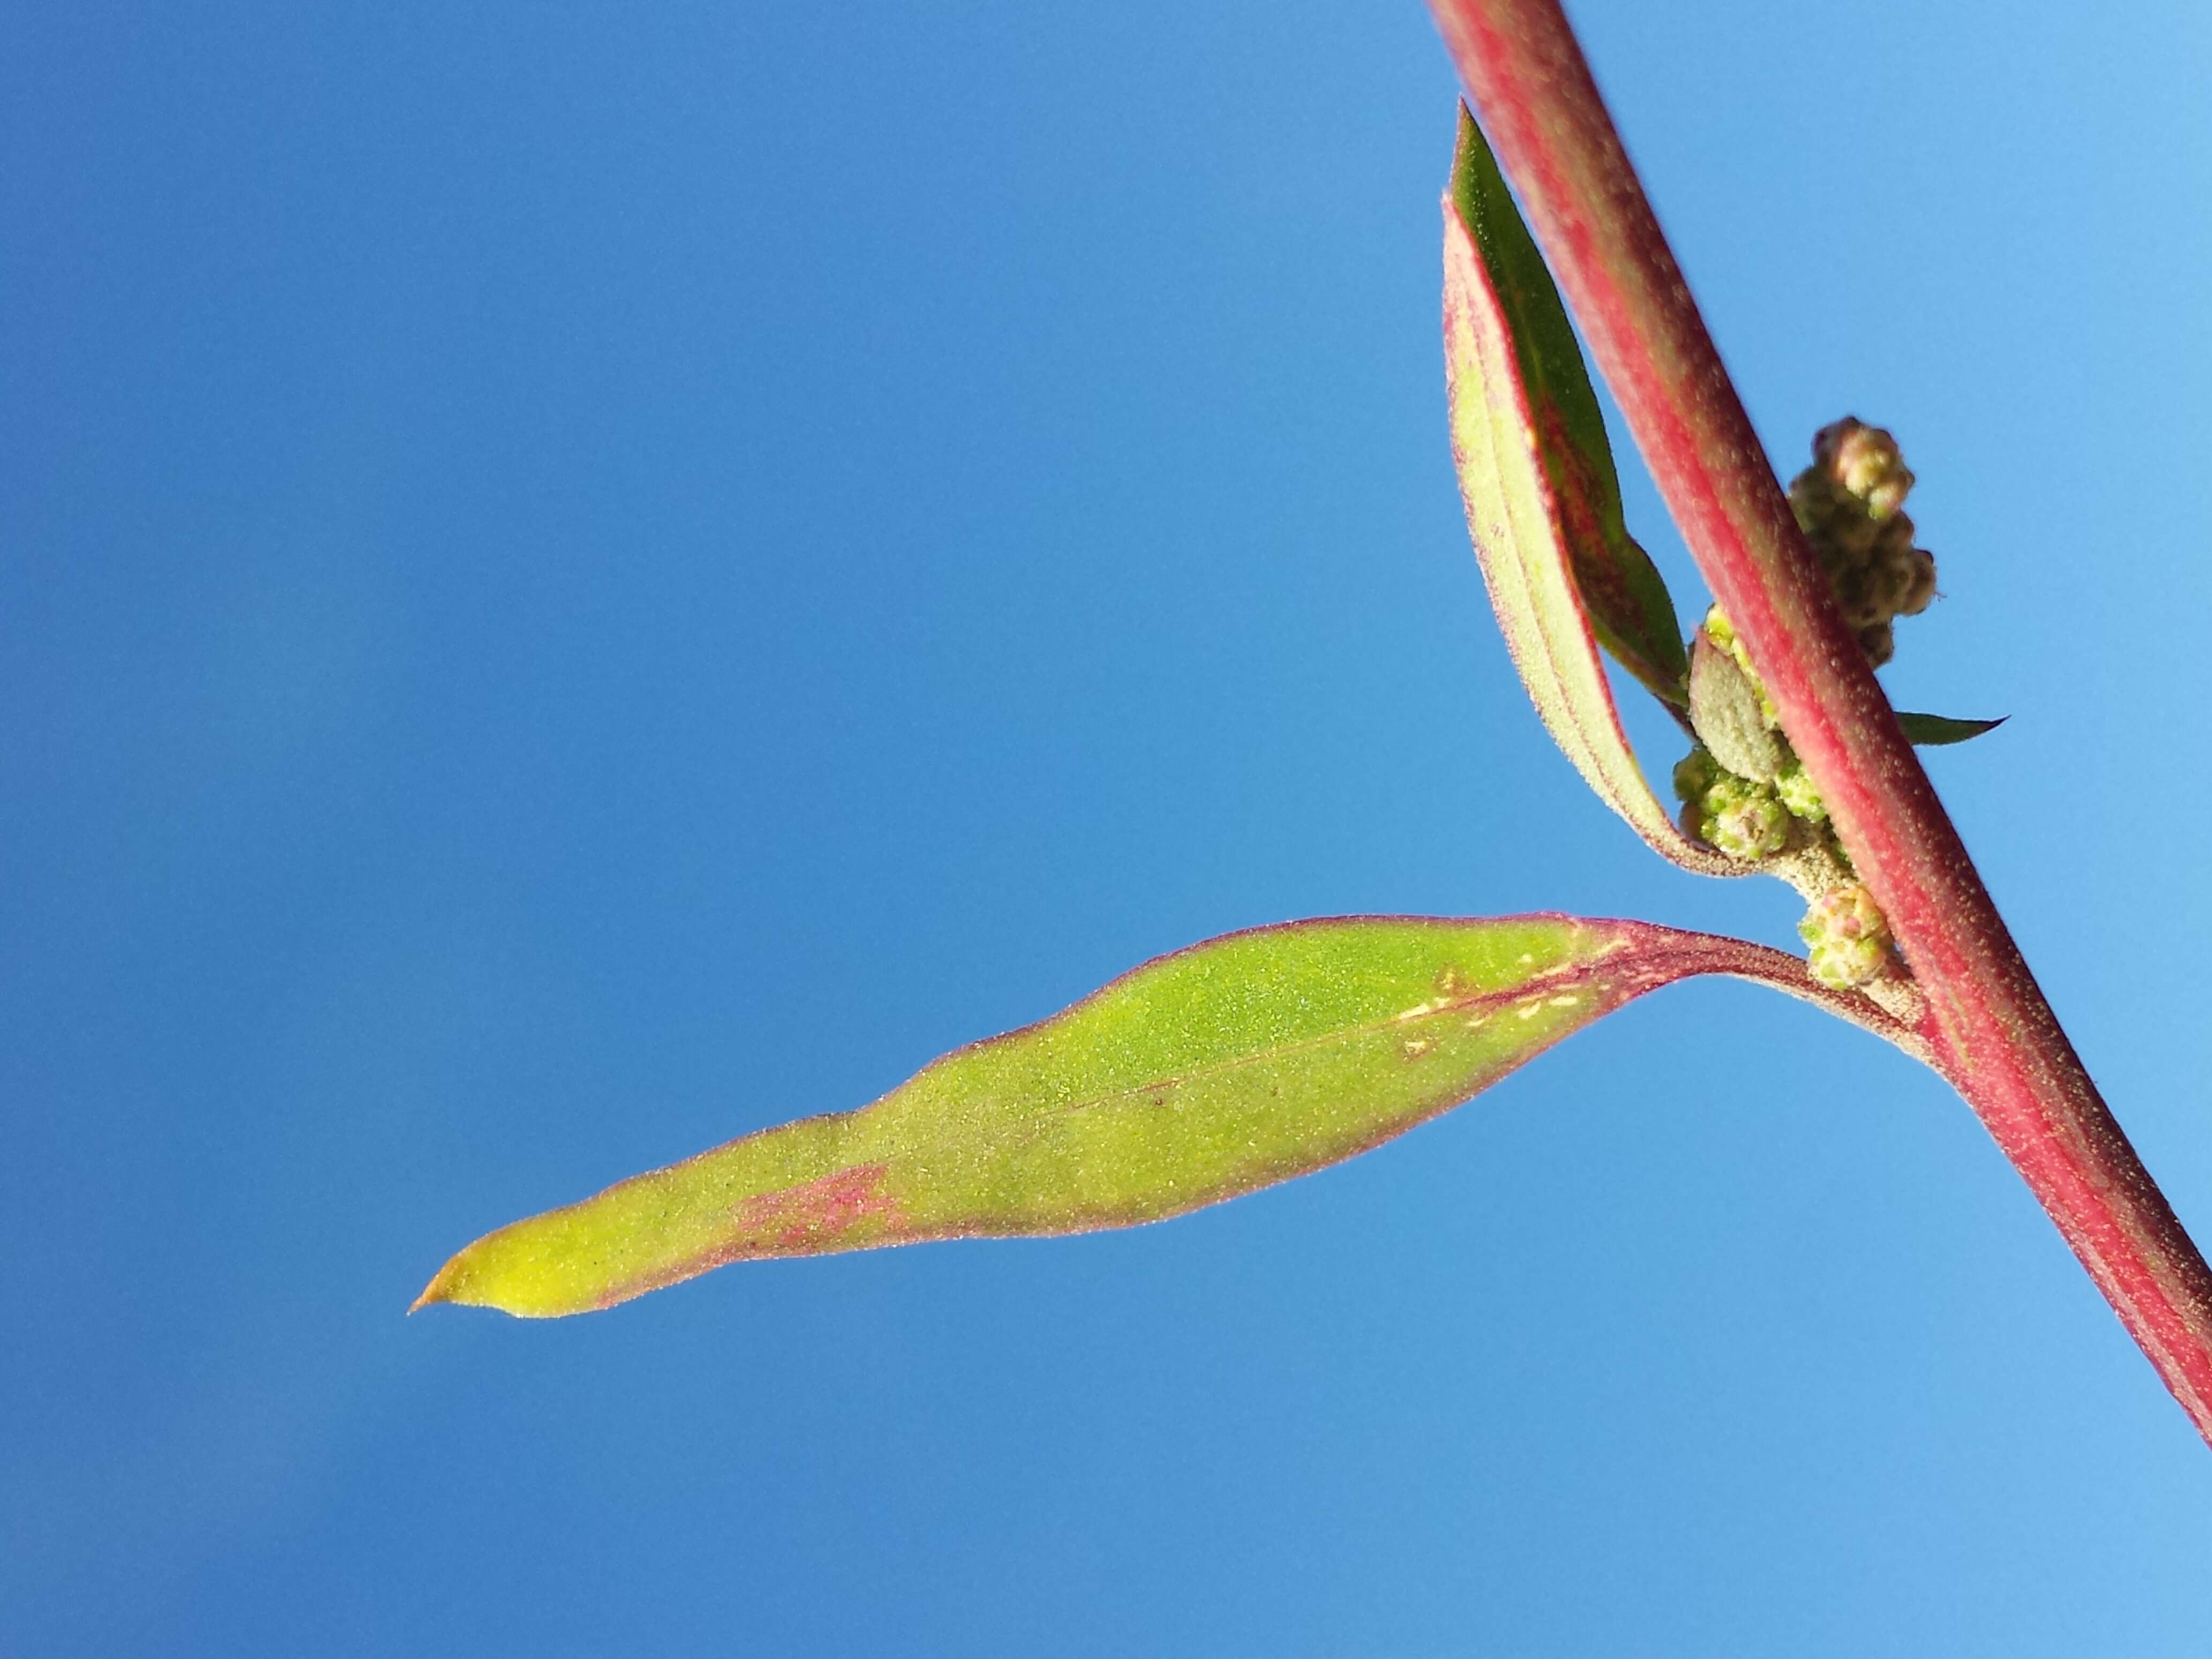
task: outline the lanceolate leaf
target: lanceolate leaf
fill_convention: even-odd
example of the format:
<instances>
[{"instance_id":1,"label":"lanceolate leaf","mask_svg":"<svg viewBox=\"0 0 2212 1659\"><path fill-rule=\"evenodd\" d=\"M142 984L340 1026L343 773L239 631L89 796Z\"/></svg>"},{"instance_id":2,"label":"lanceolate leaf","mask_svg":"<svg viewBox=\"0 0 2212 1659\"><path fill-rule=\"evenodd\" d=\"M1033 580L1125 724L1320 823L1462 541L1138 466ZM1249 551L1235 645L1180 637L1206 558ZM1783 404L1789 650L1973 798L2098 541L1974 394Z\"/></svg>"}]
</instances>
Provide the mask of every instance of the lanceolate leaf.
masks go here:
<instances>
[{"instance_id":1,"label":"lanceolate leaf","mask_svg":"<svg viewBox=\"0 0 2212 1659\"><path fill-rule=\"evenodd\" d=\"M1637 923L1534 915L1480 921L1358 917L1304 922L1230 935L1149 963L1054 1018L947 1055L869 1107L763 1131L487 1236L448 1261L416 1304L447 1301L544 1317L603 1308L728 1262L975 1236L1059 1234L1153 1221L1309 1172L1370 1147L1466 1099L1565 1037L1644 992L1692 974L1722 973L1762 980L1820 1002L1911 1048L1915 1038L1862 998L1820 991L1796 958L1756 945Z\"/></svg>"},{"instance_id":2,"label":"lanceolate leaf","mask_svg":"<svg viewBox=\"0 0 2212 1659\"><path fill-rule=\"evenodd\" d=\"M1683 866L1714 875L1741 875L1751 866L1730 861L1685 836L1647 784L1622 729L1582 595L1571 574L1558 491L1545 468L1523 356L1493 278L1454 198L1444 201L1444 343L1453 447L1469 526L1492 601L1511 656L1546 726L1593 789L1656 850Z\"/></svg>"},{"instance_id":3,"label":"lanceolate leaf","mask_svg":"<svg viewBox=\"0 0 2212 1659\"><path fill-rule=\"evenodd\" d=\"M1922 746L1940 746L1964 742L1994 729L2004 721L2005 717L1986 720L1957 719L1919 713L1899 712L1897 718L1909 742Z\"/></svg>"},{"instance_id":4,"label":"lanceolate leaf","mask_svg":"<svg viewBox=\"0 0 2212 1659\"><path fill-rule=\"evenodd\" d=\"M1480 130L1462 104L1450 189L1451 205L1464 228L1510 332L1541 462L1552 489L1575 583L1599 641L1648 689L1676 708L1686 708L1686 661L1681 630L1667 587L1651 560L1626 532L1615 464L1598 402L1560 295Z\"/></svg>"}]
</instances>

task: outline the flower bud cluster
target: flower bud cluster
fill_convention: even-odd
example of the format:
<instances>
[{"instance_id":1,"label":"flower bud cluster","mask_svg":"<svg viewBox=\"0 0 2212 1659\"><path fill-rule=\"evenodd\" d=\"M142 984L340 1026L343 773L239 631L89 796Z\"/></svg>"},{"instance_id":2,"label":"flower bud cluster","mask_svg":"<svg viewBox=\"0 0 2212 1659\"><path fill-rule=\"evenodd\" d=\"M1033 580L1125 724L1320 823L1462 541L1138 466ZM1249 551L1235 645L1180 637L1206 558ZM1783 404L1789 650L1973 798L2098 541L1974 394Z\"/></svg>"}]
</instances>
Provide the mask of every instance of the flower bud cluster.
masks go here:
<instances>
[{"instance_id":1,"label":"flower bud cluster","mask_svg":"<svg viewBox=\"0 0 2212 1659\"><path fill-rule=\"evenodd\" d=\"M1729 857L1748 862L1782 852L1789 839L1790 817L1770 787L1722 770L1713 783L1701 792L1695 804L1698 814L1697 832L1701 839Z\"/></svg>"},{"instance_id":2,"label":"flower bud cluster","mask_svg":"<svg viewBox=\"0 0 2212 1659\"><path fill-rule=\"evenodd\" d=\"M1723 767L1701 743L1675 767L1672 781L1683 805L1680 821L1685 833L1733 859L1749 862L1776 856L1789 848L1792 840L1791 818L1808 817L1791 805L1784 786L1794 773L1802 781L1802 768L1792 759L1782 779L1771 785L1742 776Z\"/></svg>"},{"instance_id":3,"label":"flower bud cluster","mask_svg":"<svg viewBox=\"0 0 2212 1659\"><path fill-rule=\"evenodd\" d=\"M1783 733L1764 688L1728 618L1716 605L1704 620L1702 649L1708 641L1728 674L1740 671L1746 689L1728 701L1716 693L1723 682L1712 668L1705 669L1706 696L1698 696L1697 664L1706 659L1694 657L1691 718L1701 738L1674 770L1674 785L1684 805L1681 821L1686 832L1732 859L1753 864L1765 860L1809 896L1810 908L1799 930L1808 947L1808 969L1817 982L1835 989L1863 988L1893 977L1897 963L1887 923L1869 890L1853 878L1818 790ZM1739 728L1747 721L1765 724L1777 763L1762 781L1730 770L1714 750L1749 753L1755 747Z\"/></svg>"},{"instance_id":4,"label":"flower bud cluster","mask_svg":"<svg viewBox=\"0 0 2212 1659\"><path fill-rule=\"evenodd\" d=\"M1802 763L1793 757L1778 775L1774 785L1778 799L1793 816L1815 824L1825 824L1828 819L1827 810Z\"/></svg>"},{"instance_id":5,"label":"flower bud cluster","mask_svg":"<svg viewBox=\"0 0 2212 1659\"><path fill-rule=\"evenodd\" d=\"M1863 988L1893 976L1898 964L1887 922L1868 888L1851 878L1850 861L1837 842L1825 807L1800 761L1784 747L1785 764L1771 785L1728 771L1701 742L1674 767L1673 782L1682 805L1683 830L1731 859L1750 863L1769 860L1812 897L1798 932L1808 946L1808 969L1814 981L1836 990Z\"/></svg>"},{"instance_id":6,"label":"flower bud cluster","mask_svg":"<svg viewBox=\"0 0 2212 1659\"><path fill-rule=\"evenodd\" d=\"M1837 990L1863 988L1888 975L1892 963L1892 938L1885 919L1865 885L1855 883L1832 890L1814 900L1797 931L1808 947L1808 969L1815 981Z\"/></svg>"},{"instance_id":7,"label":"flower bud cluster","mask_svg":"<svg viewBox=\"0 0 2212 1659\"><path fill-rule=\"evenodd\" d=\"M1763 865L1808 896L1810 908L1800 927L1814 980L1834 989L1870 988L1877 1000L1908 987L1886 921L1869 890L1856 878L1820 795L1783 732L1778 713L1729 617L1715 605L1692 641L1687 717L1698 741L1673 775L1685 832L1732 859ZM1820 430L1814 443L1814 464L1791 483L1790 498L1797 520L1822 561L1849 624L1876 667L1893 656L1894 618L1923 611L1936 593L1933 556L1913 545L1914 526L1902 507L1915 481L1890 434L1848 417Z\"/></svg>"},{"instance_id":8,"label":"flower bud cluster","mask_svg":"<svg viewBox=\"0 0 2212 1659\"><path fill-rule=\"evenodd\" d=\"M1890 433L1848 417L1821 429L1814 441L1814 464L1793 480L1789 492L1792 510L1827 571L1848 622L1875 666L1887 662L1893 653L1893 618L1923 612L1935 595L1936 568L1932 554L1913 545L1914 526L1901 507L1914 482Z\"/></svg>"}]
</instances>

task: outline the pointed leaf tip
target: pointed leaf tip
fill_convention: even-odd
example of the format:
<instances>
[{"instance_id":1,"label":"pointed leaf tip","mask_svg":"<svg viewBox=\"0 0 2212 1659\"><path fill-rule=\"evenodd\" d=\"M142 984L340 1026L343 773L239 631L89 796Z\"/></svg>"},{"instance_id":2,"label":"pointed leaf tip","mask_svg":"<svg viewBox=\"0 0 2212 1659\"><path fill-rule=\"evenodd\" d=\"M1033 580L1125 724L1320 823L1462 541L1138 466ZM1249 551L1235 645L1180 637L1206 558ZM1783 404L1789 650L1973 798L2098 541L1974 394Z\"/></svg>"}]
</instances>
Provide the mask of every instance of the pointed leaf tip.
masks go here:
<instances>
[{"instance_id":1,"label":"pointed leaf tip","mask_svg":"<svg viewBox=\"0 0 2212 1659\"><path fill-rule=\"evenodd\" d=\"M2003 724L2008 717L1989 719L1960 719L1919 713L1900 712L1896 715L1908 741L1917 746L1942 746L1964 742L1989 732Z\"/></svg>"},{"instance_id":2,"label":"pointed leaf tip","mask_svg":"<svg viewBox=\"0 0 2212 1659\"><path fill-rule=\"evenodd\" d=\"M1387 1140L1485 1089L1560 1040L1644 993L1693 973L1761 978L1882 1029L1872 1005L1812 987L1802 962L1761 947L1632 922L1533 915L1477 921L1368 917L1309 921L1230 935L1149 963L1049 1020L950 1054L866 1109L772 1127L485 1236L449 1261L415 1305L447 1302L544 1318L604 1308L729 1262L972 1237L1064 1234L1154 1221L1309 1173Z\"/></svg>"},{"instance_id":3,"label":"pointed leaf tip","mask_svg":"<svg viewBox=\"0 0 2212 1659\"><path fill-rule=\"evenodd\" d=\"M459 1258L456 1257L446 1263L406 1310L410 1316L427 1307L455 1301L452 1290L452 1281Z\"/></svg>"}]
</instances>

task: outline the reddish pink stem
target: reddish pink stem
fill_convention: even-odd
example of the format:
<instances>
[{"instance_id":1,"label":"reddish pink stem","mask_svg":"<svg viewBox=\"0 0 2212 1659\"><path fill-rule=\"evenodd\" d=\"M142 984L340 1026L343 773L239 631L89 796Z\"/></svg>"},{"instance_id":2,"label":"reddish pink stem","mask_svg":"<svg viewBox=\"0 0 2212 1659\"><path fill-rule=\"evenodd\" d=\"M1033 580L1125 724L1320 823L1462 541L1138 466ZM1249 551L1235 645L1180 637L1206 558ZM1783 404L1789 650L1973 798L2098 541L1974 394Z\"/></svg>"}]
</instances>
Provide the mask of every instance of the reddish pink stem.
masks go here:
<instances>
[{"instance_id":1,"label":"reddish pink stem","mask_svg":"<svg viewBox=\"0 0 2212 1659\"><path fill-rule=\"evenodd\" d=\"M1557 0L1430 0L1480 118L1692 554L1748 647L1791 739L1830 808L1845 849L1881 907L1930 1006L1922 1030L1936 1059L2029 1185L2202 1434L2212 1443L2212 1273L2100 1097L2027 968L1833 601L1668 246Z\"/></svg>"}]
</instances>

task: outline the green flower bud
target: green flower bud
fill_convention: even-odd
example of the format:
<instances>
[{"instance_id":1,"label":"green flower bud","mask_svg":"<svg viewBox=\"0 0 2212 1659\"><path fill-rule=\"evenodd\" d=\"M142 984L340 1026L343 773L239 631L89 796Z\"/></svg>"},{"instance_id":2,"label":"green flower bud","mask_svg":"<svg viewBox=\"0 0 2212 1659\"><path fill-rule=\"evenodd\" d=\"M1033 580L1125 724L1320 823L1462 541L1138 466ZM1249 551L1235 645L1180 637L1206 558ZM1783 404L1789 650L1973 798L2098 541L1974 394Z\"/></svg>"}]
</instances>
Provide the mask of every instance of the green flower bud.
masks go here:
<instances>
[{"instance_id":1,"label":"green flower bud","mask_svg":"<svg viewBox=\"0 0 2212 1659\"><path fill-rule=\"evenodd\" d=\"M1725 773L1702 796L1698 836L1726 856L1748 861L1779 854L1788 842L1790 817L1772 793L1759 784Z\"/></svg>"},{"instance_id":2,"label":"green flower bud","mask_svg":"<svg viewBox=\"0 0 2212 1659\"><path fill-rule=\"evenodd\" d=\"M1815 823L1826 822L1828 813L1818 792L1800 761L1792 758L1778 775L1775 785L1777 797L1786 810L1798 818Z\"/></svg>"},{"instance_id":3,"label":"green flower bud","mask_svg":"<svg viewBox=\"0 0 2212 1659\"><path fill-rule=\"evenodd\" d=\"M1705 794L1721 777L1722 770L1709 751L1698 744L1675 764L1672 776L1674 787L1679 799L1686 803L1699 803Z\"/></svg>"},{"instance_id":4,"label":"green flower bud","mask_svg":"<svg viewBox=\"0 0 2212 1659\"><path fill-rule=\"evenodd\" d=\"M1890 965L1892 939L1885 920L1867 888L1856 884L1831 890L1814 902L1797 930L1808 946L1808 967L1814 980L1832 988L1846 989L1864 986L1885 975Z\"/></svg>"}]
</instances>

